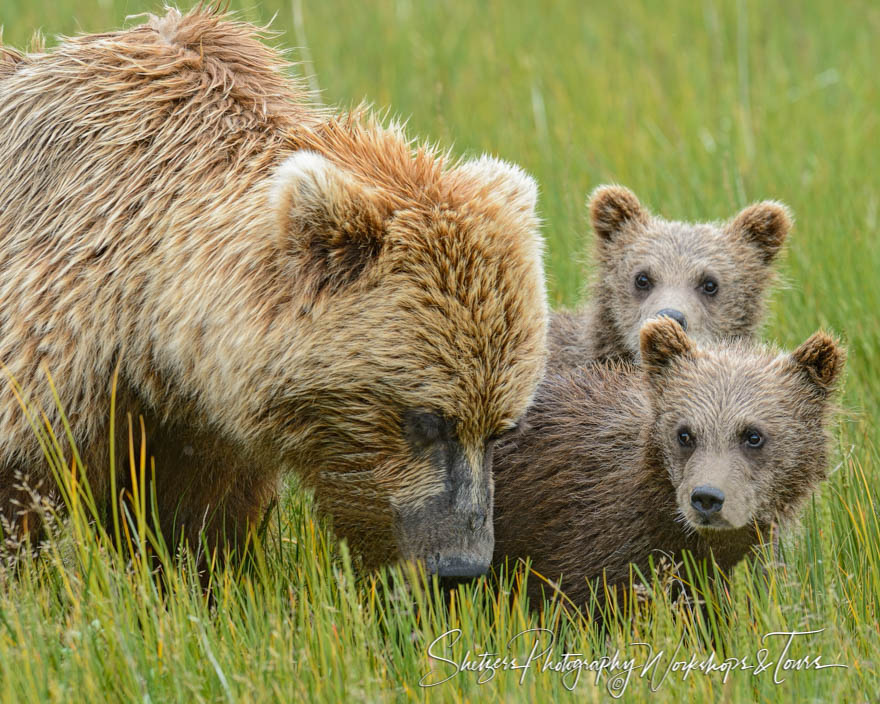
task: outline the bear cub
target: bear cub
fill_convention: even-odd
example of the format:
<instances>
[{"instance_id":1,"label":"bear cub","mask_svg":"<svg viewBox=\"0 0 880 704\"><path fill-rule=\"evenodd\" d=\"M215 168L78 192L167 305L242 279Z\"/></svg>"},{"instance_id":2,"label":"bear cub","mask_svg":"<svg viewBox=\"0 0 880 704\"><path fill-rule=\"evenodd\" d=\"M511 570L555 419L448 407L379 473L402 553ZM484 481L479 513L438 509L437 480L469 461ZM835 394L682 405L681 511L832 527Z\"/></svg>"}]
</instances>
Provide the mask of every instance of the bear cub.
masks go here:
<instances>
[{"instance_id":1,"label":"bear cub","mask_svg":"<svg viewBox=\"0 0 880 704\"><path fill-rule=\"evenodd\" d=\"M697 342L751 338L761 323L766 295L773 280L772 265L793 223L787 207L771 200L751 205L726 224L697 224L669 221L648 212L630 190L617 186L601 186L590 196L589 207L596 243L597 270L591 301L578 310L557 312L551 317L549 333L550 369L564 369L603 359L639 360L639 330L645 321L662 314L675 319Z\"/></svg>"},{"instance_id":2,"label":"bear cub","mask_svg":"<svg viewBox=\"0 0 880 704\"><path fill-rule=\"evenodd\" d=\"M674 320L663 318L647 322L641 333L641 367L621 364L593 365L545 377L522 431L498 446L495 455L495 564L531 556L533 569L556 583L580 607L591 597L590 581L605 574L608 585L626 585L632 563L647 574L650 555L679 557L686 548L700 560L713 556L721 569L729 569L774 532L792 521L799 509L827 474L830 425L835 407L834 397L845 364L845 352L829 335L818 331L790 355L745 342L698 347ZM539 596L543 582L533 577L530 592Z\"/></svg>"}]
</instances>

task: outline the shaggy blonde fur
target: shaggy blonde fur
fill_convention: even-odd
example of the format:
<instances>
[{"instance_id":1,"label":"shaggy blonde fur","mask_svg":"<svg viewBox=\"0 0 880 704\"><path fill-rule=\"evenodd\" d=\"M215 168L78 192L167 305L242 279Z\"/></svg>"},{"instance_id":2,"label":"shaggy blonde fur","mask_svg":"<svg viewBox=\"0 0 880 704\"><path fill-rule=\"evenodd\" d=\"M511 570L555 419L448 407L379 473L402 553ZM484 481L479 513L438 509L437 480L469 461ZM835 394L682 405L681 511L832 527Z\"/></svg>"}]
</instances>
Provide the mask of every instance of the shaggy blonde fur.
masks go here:
<instances>
[{"instance_id":1,"label":"shaggy blonde fur","mask_svg":"<svg viewBox=\"0 0 880 704\"><path fill-rule=\"evenodd\" d=\"M60 436L62 424L44 374L51 372L99 498L108 500L108 428L111 378L120 369L119 424L124 430L124 412L144 416L163 523L193 540L202 528L216 543L221 529L235 538L258 519L276 488L282 466L297 471L369 566L404 557L471 556L491 552L491 528L469 529L475 511L491 511L491 442L524 413L542 373L545 353L546 306L533 181L517 168L491 158L457 164L365 114L334 115L314 106L301 86L284 75L285 64L254 27L202 9L184 15L173 10L131 30L70 38L46 54L24 55L4 49L0 66L0 359ZM16 471L35 484L48 478L39 447L8 384L0 390L0 509L14 515ZM452 420L469 470L457 485L430 453L415 453L400 428L409 409L424 409ZM401 528L401 516L437 504L418 536ZM129 472L120 455L120 483Z\"/></svg>"}]
</instances>

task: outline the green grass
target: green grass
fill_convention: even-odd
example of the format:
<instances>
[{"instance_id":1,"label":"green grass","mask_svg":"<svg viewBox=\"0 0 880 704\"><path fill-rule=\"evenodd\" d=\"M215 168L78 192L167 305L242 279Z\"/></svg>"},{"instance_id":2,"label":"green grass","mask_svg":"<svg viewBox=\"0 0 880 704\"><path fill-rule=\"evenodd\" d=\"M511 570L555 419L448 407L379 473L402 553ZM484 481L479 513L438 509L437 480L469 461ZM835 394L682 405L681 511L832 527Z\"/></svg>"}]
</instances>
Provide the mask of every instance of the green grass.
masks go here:
<instances>
[{"instance_id":1,"label":"green grass","mask_svg":"<svg viewBox=\"0 0 880 704\"><path fill-rule=\"evenodd\" d=\"M711 641L726 655L754 655L766 631L826 629L793 645L794 658L810 653L850 668L794 672L776 686L771 673L719 675L670 676L656 692L635 676L623 698L632 701L873 701L880 686L880 525L875 511L880 470L880 285L880 168L880 82L877 78L880 9L872 2L781 1L584 3L568 0L545 4L522 2L304 1L298 26L291 5L269 0L244 6L244 17L264 24L275 14L280 46L308 46L316 79L328 103L348 105L365 99L408 119L411 131L463 153L490 151L521 164L538 178L548 247L547 272L555 305L576 303L589 267L584 196L599 183L614 181L631 186L647 205L671 218L725 218L750 201L773 197L791 205L797 220L782 267L787 285L774 297L766 337L792 347L821 325L841 333L849 348L848 376L833 475L805 512L802 530L785 541L786 568L774 572L766 589L744 564L735 571L729 593L710 592L710 621L658 598L625 625L613 618L606 633L548 611L565 643L553 651L638 654L630 642L646 641L670 655L684 632L686 650L706 655ZM585 671L572 694L556 674L501 672L482 686L470 672L427 690L417 684L430 667L425 648L439 634L460 627L463 637L445 657L460 659L466 650L502 650L515 632L542 624L506 581L498 591L483 581L457 592L448 605L417 588L405 590L406 575L398 569L357 576L345 552L315 518L309 499L291 488L255 560L239 570L217 569L209 603L187 567L168 569L162 591L138 561L87 526L82 512L67 524L40 558L0 571L0 691L5 701L322 701L407 699L529 701L549 699L603 701L610 697ZM7 43L22 47L37 27L48 35L108 29L157 4L115 0L4 0L0 13Z\"/></svg>"}]
</instances>

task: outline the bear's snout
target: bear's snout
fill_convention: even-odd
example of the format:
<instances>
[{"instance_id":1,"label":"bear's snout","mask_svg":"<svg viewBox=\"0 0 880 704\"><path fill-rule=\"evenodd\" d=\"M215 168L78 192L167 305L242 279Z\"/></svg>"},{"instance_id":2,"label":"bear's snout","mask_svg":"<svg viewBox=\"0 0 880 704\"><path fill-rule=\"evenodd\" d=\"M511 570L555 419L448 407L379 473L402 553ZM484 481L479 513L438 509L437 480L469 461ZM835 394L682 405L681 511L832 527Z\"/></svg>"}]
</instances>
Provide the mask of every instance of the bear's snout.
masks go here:
<instances>
[{"instance_id":1,"label":"bear's snout","mask_svg":"<svg viewBox=\"0 0 880 704\"><path fill-rule=\"evenodd\" d=\"M678 323L685 332L687 331L687 320L685 315L681 311L670 308L665 308L656 312L656 317L667 317L672 319Z\"/></svg>"},{"instance_id":2,"label":"bear's snout","mask_svg":"<svg viewBox=\"0 0 880 704\"><path fill-rule=\"evenodd\" d=\"M723 506L725 498L724 491L712 486L703 485L695 488L692 492L690 498L690 502L701 518L708 519L714 514L718 513Z\"/></svg>"},{"instance_id":3,"label":"bear's snout","mask_svg":"<svg viewBox=\"0 0 880 704\"><path fill-rule=\"evenodd\" d=\"M494 547L493 506L493 491L490 472L480 470L487 462L466 459L467 454L458 441L445 444L446 453L435 453L433 460L434 468L445 480L443 490L430 497L420 497L397 507L397 536L399 552L404 558L423 561L427 573L442 577L471 578L485 573L490 566Z\"/></svg>"}]
</instances>

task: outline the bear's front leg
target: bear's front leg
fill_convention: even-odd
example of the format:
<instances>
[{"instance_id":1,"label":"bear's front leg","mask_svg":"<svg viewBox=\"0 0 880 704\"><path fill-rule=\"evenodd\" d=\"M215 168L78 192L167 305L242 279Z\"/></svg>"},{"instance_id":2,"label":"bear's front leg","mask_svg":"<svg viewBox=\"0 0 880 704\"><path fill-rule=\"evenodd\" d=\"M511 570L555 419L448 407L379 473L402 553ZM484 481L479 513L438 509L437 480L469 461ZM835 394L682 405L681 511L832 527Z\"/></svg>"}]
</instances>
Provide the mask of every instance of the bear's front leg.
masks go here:
<instances>
[{"instance_id":1,"label":"bear's front leg","mask_svg":"<svg viewBox=\"0 0 880 704\"><path fill-rule=\"evenodd\" d=\"M59 509L60 498L54 483L47 480L46 471L28 470L19 464L8 462L4 464L0 460L0 527L5 548L12 549L25 542L30 542L34 547L44 535L44 518L48 512L53 512Z\"/></svg>"},{"instance_id":2,"label":"bear's front leg","mask_svg":"<svg viewBox=\"0 0 880 704\"><path fill-rule=\"evenodd\" d=\"M160 528L167 544L174 550L182 541L192 550L203 557L216 551L225 558L245 546L248 531L258 528L265 509L277 494L280 469L227 440L216 430L191 424L161 422L148 414L144 419L148 463L146 477L155 479L148 489L155 491ZM122 480L127 488L131 486L133 474L126 460ZM139 457L139 446L134 455Z\"/></svg>"}]
</instances>

